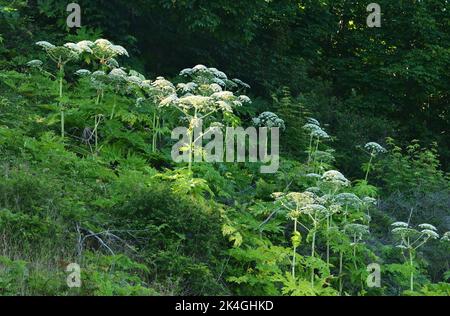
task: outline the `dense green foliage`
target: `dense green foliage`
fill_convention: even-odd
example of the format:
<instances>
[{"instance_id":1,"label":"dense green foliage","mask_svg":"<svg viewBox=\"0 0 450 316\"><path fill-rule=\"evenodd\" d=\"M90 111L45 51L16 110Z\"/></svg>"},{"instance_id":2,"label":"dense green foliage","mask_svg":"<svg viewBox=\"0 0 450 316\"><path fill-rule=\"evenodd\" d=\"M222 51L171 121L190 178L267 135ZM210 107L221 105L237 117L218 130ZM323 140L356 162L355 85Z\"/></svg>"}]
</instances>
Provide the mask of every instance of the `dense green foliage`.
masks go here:
<instances>
[{"instance_id":1,"label":"dense green foliage","mask_svg":"<svg viewBox=\"0 0 450 316\"><path fill-rule=\"evenodd\" d=\"M83 9L82 29L66 29L66 2L58 0L0 1L0 295L450 295L450 229L449 128L450 5L446 0L379 2L383 11L382 28L366 28L366 2L337 0L317 1L260 0L242 1L148 0L78 1ZM257 117L271 117L282 125L280 169L275 174L260 174L260 163L176 163L171 159L171 129L185 125L190 134L199 118L214 126L251 126ZM81 288L68 288L66 266L72 262L81 265ZM381 266L381 287L369 287L367 266L375 262Z\"/></svg>"}]
</instances>

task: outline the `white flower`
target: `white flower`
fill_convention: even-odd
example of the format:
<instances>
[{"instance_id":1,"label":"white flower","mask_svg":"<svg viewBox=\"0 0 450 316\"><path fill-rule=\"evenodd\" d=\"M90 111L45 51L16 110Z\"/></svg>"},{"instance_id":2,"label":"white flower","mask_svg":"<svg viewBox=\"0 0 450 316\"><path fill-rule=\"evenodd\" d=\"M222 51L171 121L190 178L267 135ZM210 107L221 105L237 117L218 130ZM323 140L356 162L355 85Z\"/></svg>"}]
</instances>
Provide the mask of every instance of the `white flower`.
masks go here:
<instances>
[{"instance_id":1,"label":"white flower","mask_svg":"<svg viewBox=\"0 0 450 316\"><path fill-rule=\"evenodd\" d=\"M450 231L449 231L445 233L444 233L441 239L441 241L450 241Z\"/></svg>"},{"instance_id":2,"label":"white flower","mask_svg":"<svg viewBox=\"0 0 450 316\"><path fill-rule=\"evenodd\" d=\"M375 155L376 154L386 153L387 151L386 149L377 143L375 142L369 142L364 146L366 150L368 150L371 154Z\"/></svg>"},{"instance_id":3,"label":"white flower","mask_svg":"<svg viewBox=\"0 0 450 316\"><path fill-rule=\"evenodd\" d=\"M362 199L365 204L370 205L376 205L377 201L375 198L369 197L365 197Z\"/></svg>"},{"instance_id":4,"label":"white flower","mask_svg":"<svg viewBox=\"0 0 450 316\"><path fill-rule=\"evenodd\" d=\"M224 79L224 80L228 79L227 76L224 72L220 71L216 68L209 68L209 70L216 78L220 79Z\"/></svg>"},{"instance_id":5,"label":"white flower","mask_svg":"<svg viewBox=\"0 0 450 316\"><path fill-rule=\"evenodd\" d=\"M37 44L36 45L41 47L46 50L52 49L56 46L46 41L39 41L35 43Z\"/></svg>"},{"instance_id":6,"label":"white flower","mask_svg":"<svg viewBox=\"0 0 450 316\"><path fill-rule=\"evenodd\" d=\"M198 86L197 84L193 82L188 82L190 83L181 83L177 85L177 87L179 90L180 88L183 93L188 93L194 91Z\"/></svg>"},{"instance_id":7,"label":"white flower","mask_svg":"<svg viewBox=\"0 0 450 316\"><path fill-rule=\"evenodd\" d=\"M180 72L180 76L187 76L192 74L192 69L190 68L186 68L184 69Z\"/></svg>"},{"instance_id":8,"label":"white flower","mask_svg":"<svg viewBox=\"0 0 450 316\"><path fill-rule=\"evenodd\" d=\"M345 225L344 230L349 233L353 235L354 234L356 234L360 236L365 235L370 233L369 231L369 227L366 225L359 224L353 223L354 224L349 224Z\"/></svg>"},{"instance_id":9,"label":"white flower","mask_svg":"<svg viewBox=\"0 0 450 316\"><path fill-rule=\"evenodd\" d=\"M40 68L43 64L43 62L39 60L33 60L29 61L26 65L30 67Z\"/></svg>"},{"instance_id":10,"label":"white flower","mask_svg":"<svg viewBox=\"0 0 450 316\"><path fill-rule=\"evenodd\" d=\"M73 51L78 54L81 54L83 51L77 44L69 42L69 43L64 44L64 47L71 49Z\"/></svg>"},{"instance_id":11,"label":"white flower","mask_svg":"<svg viewBox=\"0 0 450 316\"><path fill-rule=\"evenodd\" d=\"M255 119L253 119L253 123L254 123L256 127L266 127L271 128L276 127L280 128L284 130L285 128L285 124L283 120L279 118L276 114L267 111L262 113Z\"/></svg>"},{"instance_id":12,"label":"white flower","mask_svg":"<svg viewBox=\"0 0 450 316\"><path fill-rule=\"evenodd\" d=\"M221 109L223 112L227 112L231 113L232 112L232 108L229 103L228 103L224 101L220 100L221 101L217 101L216 104L220 110Z\"/></svg>"},{"instance_id":13,"label":"white flower","mask_svg":"<svg viewBox=\"0 0 450 316\"><path fill-rule=\"evenodd\" d=\"M318 125L312 123L308 123L304 125L303 128L304 129L312 133L313 132L318 130L322 130L321 129Z\"/></svg>"},{"instance_id":14,"label":"white flower","mask_svg":"<svg viewBox=\"0 0 450 316\"><path fill-rule=\"evenodd\" d=\"M325 172L322 176L322 180L325 182L331 183L335 185L344 186L348 186L350 185L350 181L347 179L346 179L344 175L338 171L334 170L332 170Z\"/></svg>"},{"instance_id":15,"label":"white flower","mask_svg":"<svg viewBox=\"0 0 450 316\"><path fill-rule=\"evenodd\" d=\"M221 86L226 86L226 83L221 79L217 78L213 78L212 81L212 82L220 85Z\"/></svg>"},{"instance_id":16,"label":"white flower","mask_svg":"<svg viewBox=\"0 0 450 316\"><path fill-rule=\"evenodd\" d=\"M321 177L321 175L314 173L308 173L310 174L306 174L305 177L314 178L320 179Z\"/></svg>"},{"instance_id":17,"label":"white flower","mask_svg":"<svg viewBox=\"0 0 450 316\"><path fill-rule=\"evenodd\" d=\"M199 64L192 68L192 70L194 73L197 72L207 72L208 70L209 69L205 66L201 64Z\"/></svg>"},{"instance_id":18,"label":"white flower","mask_svg":"<svg viewBox=\"0 0 450 316\"><path fill-rule=\"evenodd\" d=\"M335 196L334 200L339 204L342 205L347 205L358 206L361 204L361 200L354 194L353 193L343 192L345 193L341 193Z\"/></svg>"},{"instance_id":19,"label":"white flower","mask_svg":"<svg viewBox=\"0 0 450 316\"><path fill-rule=\"evenodd\" d=\"M91 71L84 69L79 69L81 70L77 70L75 73L75 75L82 77L87 76L89 76L91 73Z\"/></svg>"},{"instance_id":20,"label":"white flower","mask_svg":"<svg viewBox=\"0 0 450 316\"><path fill-rule=\"evenodd\" d=\"M320 125L319 121L313 118L307 118L307 120L308 124L312 124L317 126L321 126Z\"/></svg>"},{"instance_id":21,"label":"white flower","mask_svg":"<svg viewBox=\"0 0 450 316\"><path fill-rule=\"evenodd\" d=\"M421 231L421 233L426 235L430 238L434 239L438 239L439 238L439 234L432 230L428 229L425 229Z\"/></svg>"},{"instance_id":22,"label":"white flower","mask_svg":"<svg viewBox=\"0 0 450 316\"><path fill-rule=\"evenodd\" d=\"M126 80L127 75L125 71L119 68L114 68L116 69L111 70L109 74L109 77L114 80L117 81L122 81Z\"/></svg>"},{"instance_id":23,"label":"white flower","mask_svg":"<svg viewBox=\"0 0 450 316\"><path fill-rule=\"evenodd\" d=\"M232 99L234 96L232 92L228 91L224 91L220 92L217 92L212 94L211 97L215 99L228 100Z\"/></svg>"},{"instance_id":24,"label":"white flower","mask_svg":"<svg viewBox=\"0 0 450 316\"><path fill-rule=\"evenodd\" d=\"M249 103L249 104L251 103L251 99L247 96L245 95L241 95L238 97L241 102L244 103Z\"/></svg>"},{"instance_id":25,"label":"white flower","mask_svg":"<svg viewBox=\"0 0 450 316\"><path fill-rule=\"evenodd\" d=\"M162 100L159 105L161 107L165 107L173 104L177 102L178 100L178 98L176 94L172 94Z\"/></svg>"},{"instance_id":26,"label":"white flower","mask_svg":"<svg viewBox=\"0 0 450 316\"><path fill-rule=\"evenodd\" d=\"M216 83L213 83L209 85L209 88L214 92L222 92L222 89L220 85Z\"/></svg>"},{"instance_id":27,"label":"white flower","mask_svg":"<svg viewBox=\"0 0 450 316\"><path fill-rule=\"evenodd\" d=\"M418 226L422 229L430 230L435 231L437 231L437 228L434 226L430 224L424 223L422 224L421 224Z\"/></svg>"},{"instance_id":28,"label":"white flower","mask_svg":"<svg viewBox=\"0 0 450 316\"><path fill-rule=\"evenodd\" d=\"M112 45L111 48L113 52L120 56L124 55L125 56L129 57L128 51L122 46L118 45Z\"/></svg>"},{"instance_id":29,"label":"white flower","mask_svg":"<svg viewBox=\"0 0 450 316\"><path fill-rule=\"evenodd\" d=\"M240 79L235 78L231 80L233 81L239 85L243 86L245 88L249 89L251 88L250 85L249 85L246 83L240 80Z\"/></svg>"},{"instance_id":30,"label":"white flower","mask_svg":"<svg viewBox=\"0 0 450 316\"><path fill-rule=\"evenodd\" d=\"M311 134L314 137L326 139L330 138L330 137L324 130L319 127L319 128L312 131Z\"/></svg>"},{"instance_id":31,"label":"white flower","mask_svg":"<svg viewBox=\"0 0 450 316\"><path fill-rule=\"evenodd\" d=\"M86 40L84 40L77 43L78 47L79 47L84 51L92 53L92 49L91 48L95 45L94 42Z\"/></svg>"},{"instance_id":32,"label":"white flower","mask_svg":"<svg viewBox=\"0 0 450 316\"><path fill-rule=\"evenodd\" d=\"M112 45L112 44L109 40L103 39L98 39L93 43L100 48L107 49L109 49Z\"/></svg>"},{"instance_id":33,"label":"white flower","mask_svg":"<svg viewBox=\"0 0 450 316\"><path fill-rule=\"evenodd\" d=\"M392 224L391 225L391 226L398 227L402 227L407 228L409 227L408 223L403 222L399 221L400 222L395 222Z\"/></svg>"},{"instance_id":34,"label":"white flower","mask_svg":"<svg viewBox=\"0 0 450 316\"><path fill-rule=\"evenodd\" d=\"M126 78L126 79L129 83L134 84L140 86L143 80L140 78L136 76L129 76L127 77Z\"/></svg>"}]
</instances>

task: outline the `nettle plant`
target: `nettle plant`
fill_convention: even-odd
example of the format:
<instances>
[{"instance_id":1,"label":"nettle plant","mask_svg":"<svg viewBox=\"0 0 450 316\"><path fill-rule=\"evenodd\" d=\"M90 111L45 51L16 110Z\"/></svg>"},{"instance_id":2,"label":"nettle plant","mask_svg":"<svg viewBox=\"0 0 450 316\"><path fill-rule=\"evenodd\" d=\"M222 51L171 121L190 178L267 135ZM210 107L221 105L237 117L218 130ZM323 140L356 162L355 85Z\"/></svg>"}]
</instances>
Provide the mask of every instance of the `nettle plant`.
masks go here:
<instances>
[{"instance_id":1,"label":"nettle plant","mask_svg":"<svg viewBox=\"0 0 450 316\"><path fill-rule=\"evenodd\" d=\"M65 132L64 110L65 103L63 96L63 87L65 75L65 67L67 63L76 61L80 58L82 54L90 51L89 47L85 46L79 46L73 43L67 43L62 46L56 46L46 41L40 41L35 44L42 48L45 52L47 56L56 66L56 72L52 73L45 70L45 74L49 74L54 79L58 81L58 88L57 93L59 97L59 104L61 119L61 136L64 140ZM44 71L43 62L39 60L33 60L27 63L28 66Z\"/></svg>"},{"instance_id":2,"label":"nettle plant","mask_svg":"<svg viewBox=\"0 0 450 316\"><path fill-rule=\"evenodd\" d=\"M410 285L410 290L414 292L414 285L415 259L417 250L431 240L440 238L436 228L433 225L425 223L419 225L416 229L408 222L395 222L391 225L393 226L392 233L399 242L397 248L401 249L405 263L409 265ZM443 241L447 241L449 237L449 231L442 238Z\"/></svg>"},{"instance_id":3,"label":"nettle plant","mask_svg":"<svg viewBox=\"0 0 450 316\"><path fill-rule=\"evenodd\" d=\"M188 170L192 171L192 164L194 156L199 155L203 155L203 150L197 143L207 133L214 129L223 127L223 123L229 122L238 119L234 114L235 108L251 102L249 98L245 95L237 95L228 89L233 89L238 93L249 86L237 79L229 80L226 74L214 68L208 68L203 65L198 65L192 68L186 68L180 72L180 76L190 79L190 81L178 84L175 89L173 85L161 77L159 82L155 82L154 86L160 90L161 94L167 95L159 104L160 108L172 107L176 109L182 114L182 118L188 125L187 130L188 142L180 149L188 156ZM194 129L199 128L206 120L210 121L210 127L204 132L202 132L194 138Z\"/></svg>"}]
</instances>

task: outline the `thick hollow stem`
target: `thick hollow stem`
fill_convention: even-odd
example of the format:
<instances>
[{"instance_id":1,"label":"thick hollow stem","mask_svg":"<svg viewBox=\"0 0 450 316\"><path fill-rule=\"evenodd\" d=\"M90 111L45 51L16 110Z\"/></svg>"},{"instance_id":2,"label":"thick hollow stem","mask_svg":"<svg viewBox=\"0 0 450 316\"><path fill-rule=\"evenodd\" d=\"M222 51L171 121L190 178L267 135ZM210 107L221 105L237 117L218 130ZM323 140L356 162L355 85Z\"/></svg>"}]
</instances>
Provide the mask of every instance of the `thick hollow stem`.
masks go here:
<instances>
[{"instance_id":1,"label":"thick hollow stem","mask_svg":"<svg viewBox=\"0 0 450 316\"><path fill-rule=\"evenodd\" d=\"M315 248L316 230L316 224L314 224L314 228L312 240L311 251L311 258L314 258ZM312 266L311 269L311 286L314 287L314 266Z\"/></svg>"},{"instance_id":2,"label":"thick hollow stem","mask_svg":"<svg viewBox=\"0 0 450 316\"><path fill-rule=\"evenodd\" d=\"M413 291L414 289L414 270L413 257L412 250L409 251L410 266L411 270L410 275L410 290Z\"/></svg>"},{"instance_id":3,"label":"thick hollow stem","mask_svg":"<svg viewBox=\"0 0 450 316\"><path fill-rule=\"evenodd\" d=\"M326 236L327 240L326 249L326 260L328 267L330 263L330 240L329 236L330 224L330 216L327 216L326 221L327 219L327 227Z\"/></svg>"},{"instance_id":4,"label":"thick hollow stem","mask_svg":"<svg viewBox=\"0 0 450 316\"><path fill-rule=\"evenodd\" d=\"M339 291L340 295L342 295L343 285L343 274L342 276L343 268L343 252L341 249L339 259Z\"/></svg>"},{"instance_id":5,"label":"thick hollow stem","mask_svg":"<svg viewBox=\"0 0 450 316\"><path fill-rule=\"evenodd\" d=\"M366 173L365 177L365 181L367 182L369 173L370 171L371 164L374 156L372 153L368 164Z\"/></svg>"},{"instance_id":6,"label":"thick hollow stem","mask_svg":"<svg viewBox=\"0 0 450 316\"><path fill-rule=\"evenodd\" d=\"M62 99L63 95L63 85L64 69L62 65L60 65L59 74L59 101L61 117L61 135L62 139L64 139L65 133L65 121L63 105Z\"/></svg>"},{"instance_id":7,"label":"thick hollow stem","mask_svg":"<svg viewBox=\"0 0 450 316\"><path fill-rule=\"evenodd\" d=\"M295 274L296 256L296 250L297 246L296 245L296 241L294 240L293 248L293 252L292 269L292 276L294 280L295 278ZM294 222L294 235L296 238L297 232L297 220L295 217Z\"/></svg>"}]
</instances>

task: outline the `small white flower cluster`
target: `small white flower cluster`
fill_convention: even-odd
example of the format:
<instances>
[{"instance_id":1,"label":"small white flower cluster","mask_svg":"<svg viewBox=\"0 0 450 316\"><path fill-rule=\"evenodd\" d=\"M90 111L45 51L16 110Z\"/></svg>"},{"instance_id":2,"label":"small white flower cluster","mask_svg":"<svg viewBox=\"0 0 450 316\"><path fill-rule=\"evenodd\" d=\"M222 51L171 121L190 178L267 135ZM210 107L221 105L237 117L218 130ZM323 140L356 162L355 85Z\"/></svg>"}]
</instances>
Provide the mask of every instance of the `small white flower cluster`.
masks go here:
<instances>
[{"instance_id":1,"label":"small white flower cluster","mask_svg":"<svg viewBox=\"0 0 450 316\"><path fill-rule=\"evenodd\" d=\"M332 170L325 172L322 176L322 181L338 186L342 186L345 187L350 186L350 182L343 174L338 171L334 170Z\"/></svg>"},{"instance_id":2,"label":"small white flower cluster","mask_svg":"<svg viewBox=\"0 0 450 316\"><path fill-rule=\"evenodd\" d=\"M153 95L157 95L159 99L159 107L175 106L186 114L192 111L198 114L203 113L226 112L232 113L234 108L241 106L245 103L251 103L250 98L244 95L236 96L230 91L224 91L221 84L215 83L213 79L223 80L227 80L226 74L214 68L208 68L203 65L198 65L194 67L185 69L180 72L181 76L191 76L193 81L185 83L179 83L176 87L170 82L166 80L162 77L158 77L156 81L152 83L153 89Z\"/></svg>"},{"instance_id":3,"label":"small white flower cluster","mask_svg":"<svg viewBox=\"0 0 450 316\"><path fill-rule=\"evenodd\" d=\"M107 60L114 58L118 56L124 56L129 57L128 51L123 47L119 45L112 44L109 40L103 39L98 39L94 42L85 41L85 45L90 47L92 50L92 52L97 58Z\"/></svg>"},{"instance_id":4,"label":"small white flower cluster","mask_svg":"<svg viewBox=\"0 0 450 316\"><path fill-rule=\"evenodd\" d=\"M279 192L271 194L276 200L281 202L283 206L288 208L289 212L288 217L292 218L298 218L302 214L311 215L315 214L320 215L326 215L329 213L328 209L320 204L324 201L314 193L309 191L303 192L292 192L285 194Z\"/></svg>"},{"instance_id":5,"label":"small white flower cluster","mask_svg":"<svg viewBox=\"0 0 450 316\"><path fill-rule=\"evenodd\" d=\"M33 60L29 61L26 65L29 67L36 68L41 68L43 64L43 62L39 60Z\"/></svg>"},{"instance_id":6,"label":"small white flower cluster","mask_svg":"<svg viewBox=\"0 0 450 316\"><path fill-rule=\"evenodd\" d=\"M303 129L307 130L310 133L311 137L322 139L328 139L331 137L320 127L320 123L316 119L312 118L308 118L307 121L308 123L303 126Z\"/></svg>"},{"instance_id":7,"label":"small white flower cluster","mask_svg":"<svg viewBox=\"0 0 450 316\"><path fill-rule=\"evenodd\" d=\"M375 155L385 153L388 151L383 147L377 143L375 142L369 142L363 147L368 151L369 151L371 155Z\"/></svg>"},{"instance_id":8,"label":"small white flower cluster","mask_svg":"<svg viewBox=\"0 0 450 316\"><path fill-rule=\"evenodd\" d=\"M285 124L284 120L280 119L277 115L271 112L262 112L257 118L253 118L253 122L254 126L259 127L265 127L269 128L276 127L280 128L284 130L285 128Z\"/></svg>"},{"instance_id":9,"label":"small white flower cluster","mask_svg":"<svg viewBox=\"0 0 450 316\"><path fill-rule=\"evenodd\" d=\"M344 226L344 231L350 235L353 236L357 235L355 236L358 238L357 241L362 239L363 236L366 235L370 234L369 227L366 225L354 223L352 223Z\"/></svg>"},{"instance_id":10,"label":"small white flower cluster","mask_svg":"<svg viewBox=\"0 0 450 316\"><path fill-rule=\"evenodd\" d=\"M213 67L209 68L204 65L200 64L190 68L186 68L181 71L179 75L185 77L191 77L192 79L198 86L215 84L223 88L236 88L240 86L244 88L250 88L250 86L239 79L235 79L229 80L227 75L223 72ZM213 86L215 90L218 90L217 86Z\"/></svg>"},{"instance_id":11,"label":"small white flower cluster","mask_svg":"<svg viewBox=\"0 0 450 316\"><path fill-rule=\"evenodd\" d=\"M343 193L338 194L333 198L334 202L340 205L350 206L359 207L362 203L362 202L359 197L352 193L345 192Z\"/></svg>"},{"instance_id":12,"label":"small white flower cluster","mask_svg":"<svg viewBox=\"0 0 450 316\"><path fill-rule=\"evenodd\" d=\"M396 222L390 225L393 226L392 232L394 235L398 235L403 238L408 237L425 237L426 240L431 239L438 239L439 235L436 227L430 224L424 223L417 226L422 230L419 231L411 227L408 223L402 222ZM402 243L403 245L403 240Z\"/></svg>"},{"instance_id":13,"label":"small white flower cluster","mask_svg":"<svg viewBox=\"0 0 450 316\"><path fill-rule=\"evenodd\" d=\"M62 46L56 46L46 41L39 41L35 44L40 47L45 51L52 61L56 63L61 66L72 60L77 60L82 52L81 48L79 48L76 44L72 43L67 43Z\"/></svg>"},{"instance_id":14,"label":"small white flower cluster","mask_svg":"<svg viewBox=\"0 0 450 316\"><path fill-rule=\"evenodd\" d=\"M377 200L374 198L366 196L366 198L365 196L362 200L364 204L369 205L375 205L377 204Z\"/></svg>"},{"instance_id":15,"label":"small white flower cluster","mask_svg":"<svg viewBox=\"0 0 450 316\"><path fill-rule=\"evenodd\" d=\"M445 233L444 233L441 239L441 241L445 241L449 242L450 240L450 231L449 231Z\"/></svg>"},{"instance_id":16,"label":"small white flower cluster","mask_svg":"<svg viewBox=\"0 0 450 316\"><path fill-rule=\"evenodd\" d=\"M66 43L62 46L56 46L46 41L40 41L36 42L36 45L42 48L53 61L60 67L70 61L79 59L82 54L86 53L92 55L101 61L101 63L109 67L110 69L119 68L119 64L114 58L118 56L125 56L130 57L127 51L123 46L113 44L109 41L104 39L99 39L94 42L86 40L81 41L77 43L70 42ZM38 67L36 61L30 61L27 65L31 67ZM83 76L89 75L84 71L77 74Z\"/></svg>"}]
</instances>

